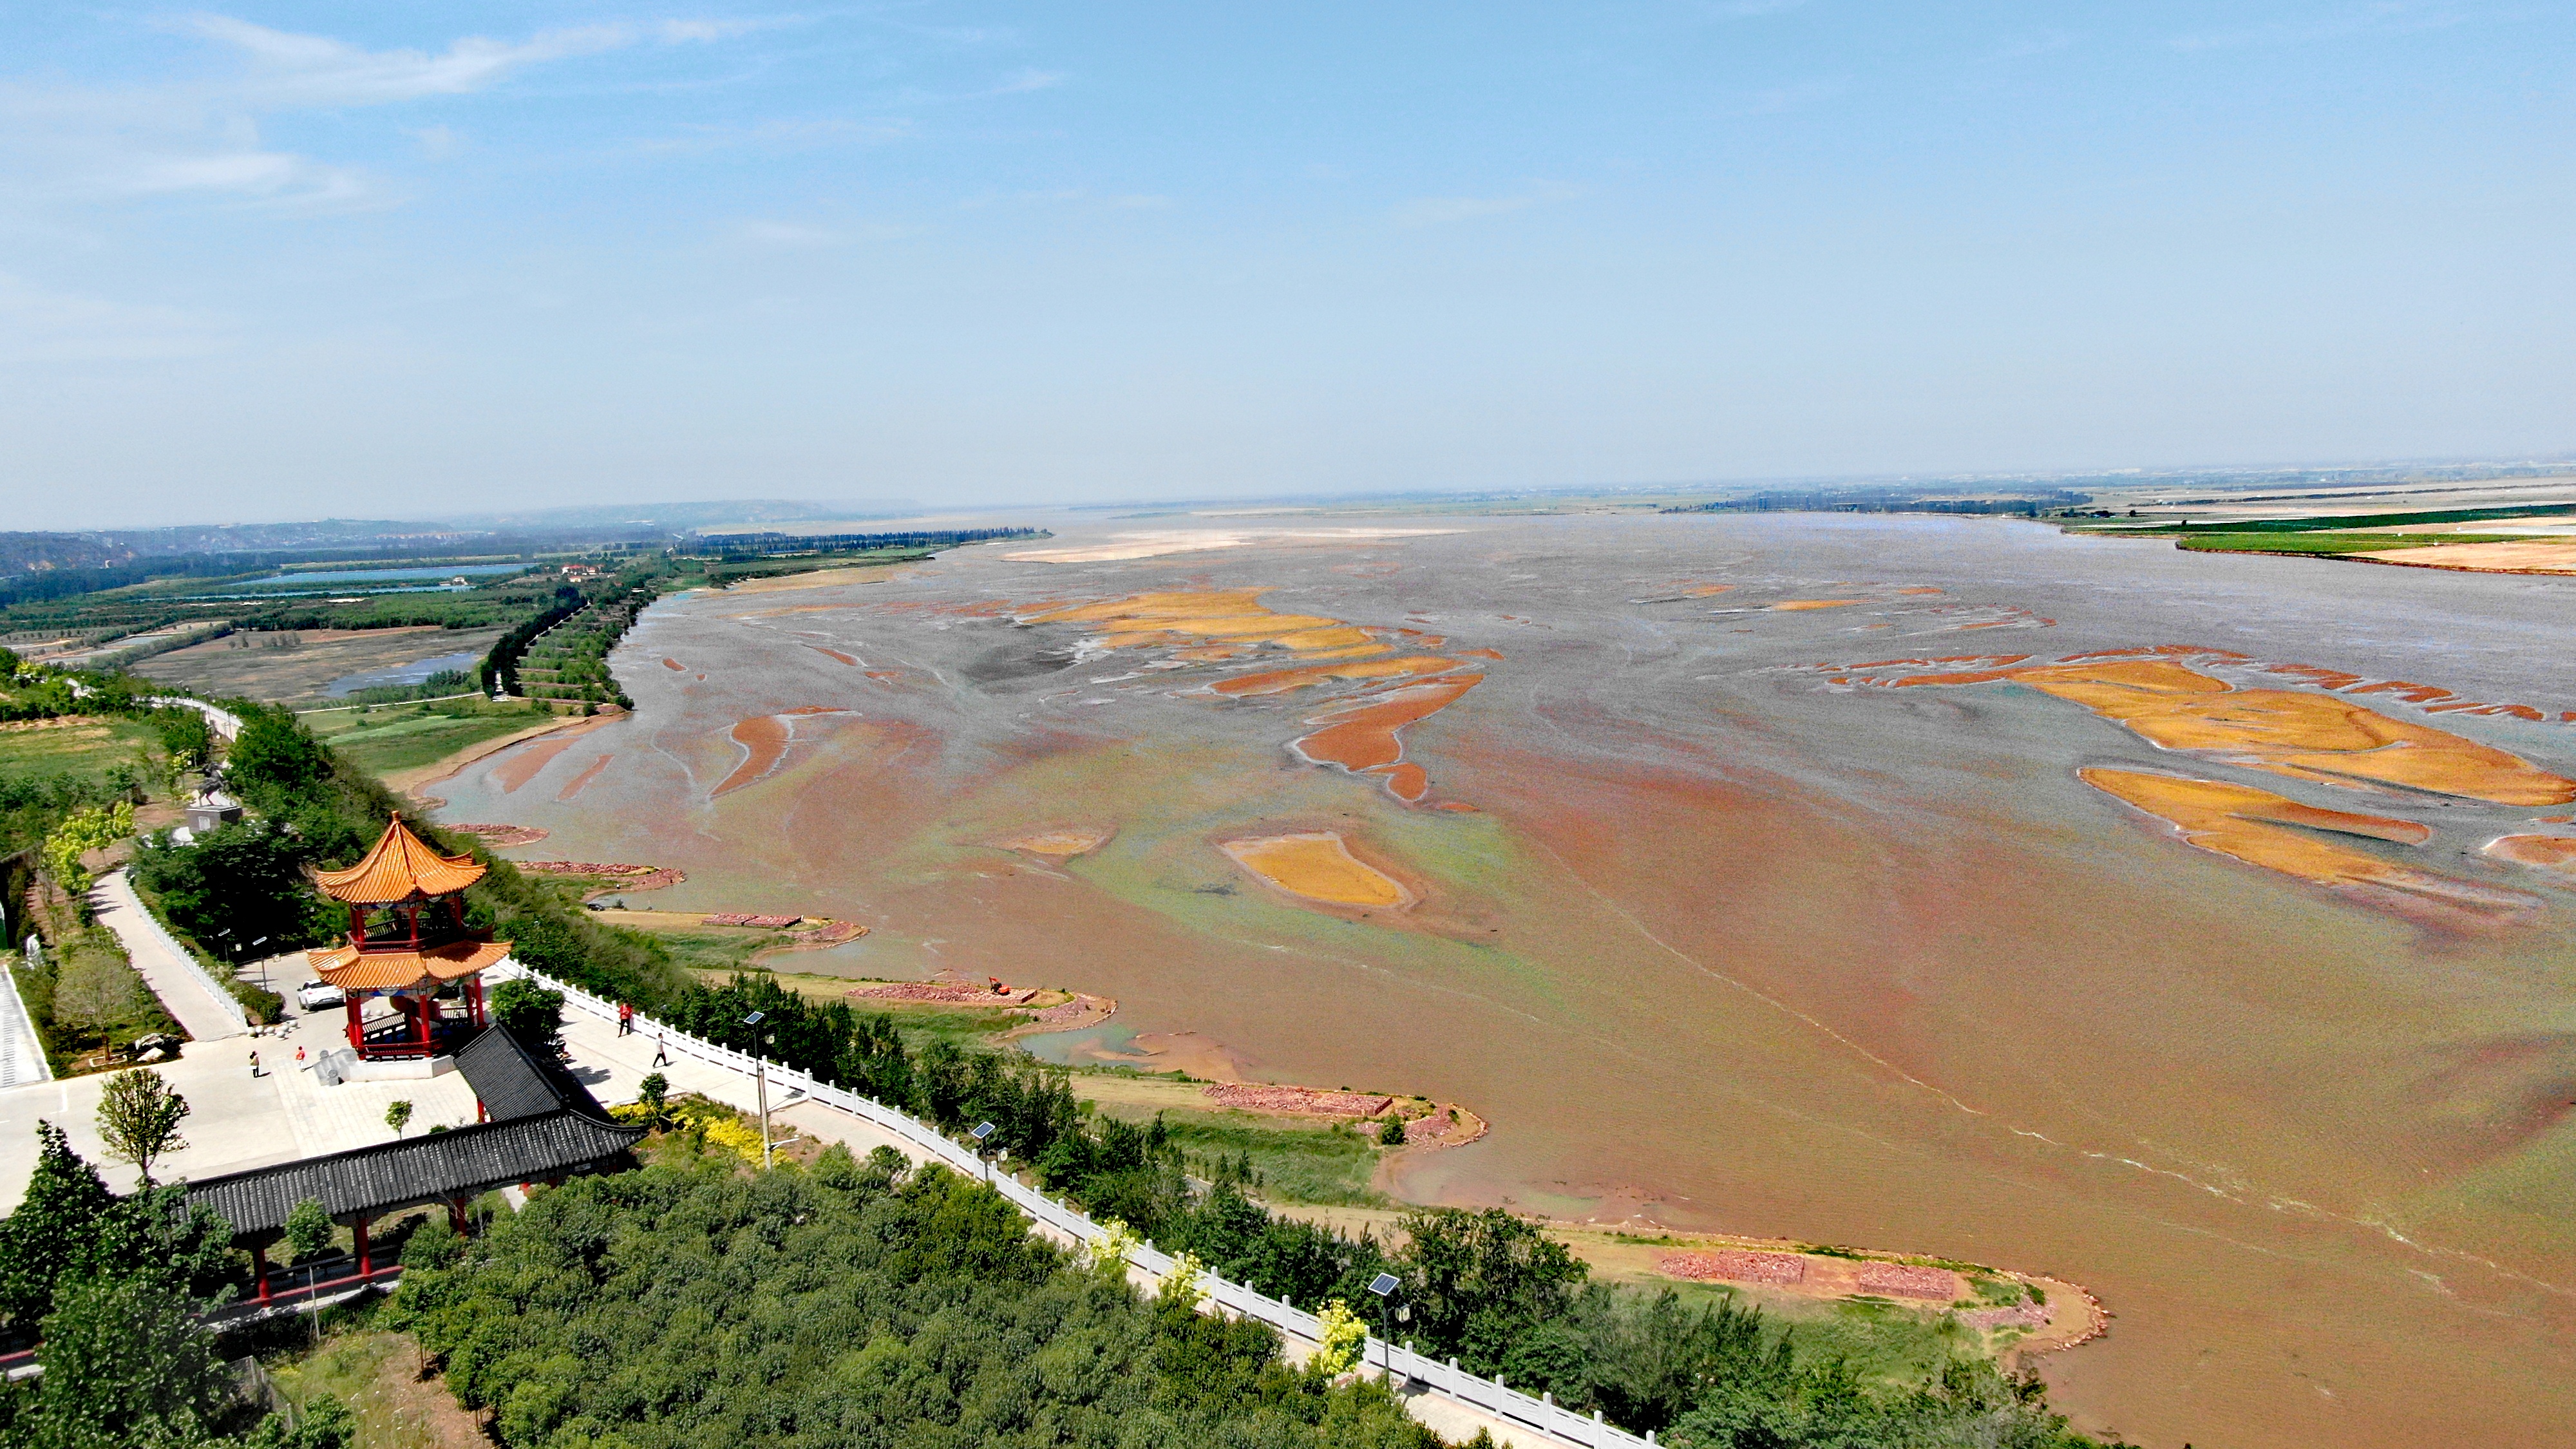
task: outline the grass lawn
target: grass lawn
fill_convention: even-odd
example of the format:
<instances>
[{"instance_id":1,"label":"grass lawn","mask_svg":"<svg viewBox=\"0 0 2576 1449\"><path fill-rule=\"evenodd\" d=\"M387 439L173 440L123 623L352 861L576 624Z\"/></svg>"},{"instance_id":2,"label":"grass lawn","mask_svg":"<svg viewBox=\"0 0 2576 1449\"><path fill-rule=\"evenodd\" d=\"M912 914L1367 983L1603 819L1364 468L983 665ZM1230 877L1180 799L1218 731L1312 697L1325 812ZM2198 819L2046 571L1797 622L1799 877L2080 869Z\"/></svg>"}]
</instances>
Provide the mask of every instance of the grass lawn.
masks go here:
<instances>
[{"instance_id":1,"label":"grass lawn","mask_svg":"<svg viewBox=\"0 0 2576 1449\"><path fill-rule=\"evenodd\" d=\"M1380 1152L1350 1128L1292 1125L1243 1113L1166 1113L1163 1118L1168 1136L1193 1157L1249 1155L1260 1184L1257 1190L1262 1197L1281 1201L1341 1205L1375 1205L1387 1200L1369 1186ZM1074 1088L1079 1095L1082 1083L1077 1075Z\"/></svg>"},{"instance_id":2,"label":"grass lawn","mask_svg":"<svg viewBox=\"0 0 2576 1449\"><path fill-rule=\"evenodd\" d=\"M2281 554L2332 555L2414 548L2448 544L2528 540L2516 535L2468 534L2411 534L2312 532L2215 532L2178 535L2177 546L2190 551L2237 551Z\"/></svg>"},{"instance_id":3,"label":"grass lawn","mask_svg":"<svg viewBox=\"0 0 2576 1449\"><path fill-rule=\"evenodd\" d=\"M0 775L19 778L70 776L102 784L107 770L114 765L137 766L139 754L159 754L159 735L151 724L118 717L74 717L56 721L15 723L0 728ZM146 769L147 780L155 772Z\"/></svg>"},{"instance_id":4,"label":"grass lawn","mask_svg":"<svg viewBox=\"0 0 2576 1449\"><path fill-rule=\"evenodd\" d=\"M487 1449L491 1441L481 1432L476 1416L457 1405L441 1378L421 1378L421 1354L414 1339L373 1326L373 1311L334 1310L325 1314L325 1335L319 1347L294 1358L272 1358L263 1365L288 1400L301 1405L324 1393L338 1399L353 1412L359 1449Z\"/></svg>"},{"instance_id":5,"label":"grass lawn","mask_svg":"<svg viewBox=\"0 0 2576 1449\"><path fill-rule=\"evenodd\" d=\"M400 705L342 710L304 716L305 723L341 756L378 777L435 763L470 746L546 723L553 715L541 707L523 704L495 705L487 701L465 700L426 705Z\"/></svg>"}]
</instances>

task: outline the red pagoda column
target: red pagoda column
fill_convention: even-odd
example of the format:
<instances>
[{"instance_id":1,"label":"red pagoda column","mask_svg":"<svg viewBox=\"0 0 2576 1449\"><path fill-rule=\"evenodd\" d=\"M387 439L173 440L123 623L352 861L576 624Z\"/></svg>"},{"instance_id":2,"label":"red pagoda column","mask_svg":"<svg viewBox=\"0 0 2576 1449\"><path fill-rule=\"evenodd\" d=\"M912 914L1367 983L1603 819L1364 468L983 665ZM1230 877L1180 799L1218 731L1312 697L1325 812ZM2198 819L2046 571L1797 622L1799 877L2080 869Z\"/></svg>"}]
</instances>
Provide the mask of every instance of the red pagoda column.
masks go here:
<instances>
[{"instance_id":1,"label":"red pagoda column","mask_svg":"<svg viewBox=\"0 0 2576 1449\"><path fill-rule=\"evenodd\" d=\"M421 996L413 999L417 1013L415 1019L416 1039L424 1050L423 1054L427 1055L433 1043L432 1021L437 1009L434 996Z\"/></svg>"},{"instance_id":2,"label":"red pagoda column","mask_svg":"<svg viewBox=\"0 0 2576 1449\"><path fill-rule=\"evenodd\" d=\"M344 997L347 1023L346 1029L349 1042L353 1049L363 1048L361 1020L362 1016L362 997L353 992Z\"/></svg>"}]
</instances>

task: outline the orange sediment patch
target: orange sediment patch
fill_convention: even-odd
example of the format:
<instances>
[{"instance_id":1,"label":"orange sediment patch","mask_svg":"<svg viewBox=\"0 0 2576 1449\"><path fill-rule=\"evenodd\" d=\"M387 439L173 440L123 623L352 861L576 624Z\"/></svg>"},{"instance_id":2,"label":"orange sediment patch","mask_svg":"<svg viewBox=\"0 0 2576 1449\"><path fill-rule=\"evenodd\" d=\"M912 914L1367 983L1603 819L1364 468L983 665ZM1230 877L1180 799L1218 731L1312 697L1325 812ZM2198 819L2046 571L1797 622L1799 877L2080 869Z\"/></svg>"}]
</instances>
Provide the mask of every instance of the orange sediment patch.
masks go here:
<instances>
[{"instance_id":1,"label":"orange sediment patch","mask_svg":"<svg viewBox=\"0 0 2576 1449\"><path fill-rule=\"evenodd\" d=\"M587 786L602 773L614 757L613 755L602 755L560 790L557 797L559 801L570 802Z\"/></svg>"},{"instance_id":2,"label":"orange sediment patch","mask_svg":"<svg viewBox=\"0 0 2576 1449\"><path fill-rule=\"evenodd\" d=\"M2539 769L2516 756L2433 728L2386 717L2344 696L2241 688L2168 659L2135 659L1920 675L1892 681L1901 686L2010 681L2082 704L2101 717L2118 721L2160 748L2194 752L2287 776L2343 786L2388 785L2518 806L2556 805L2576 800L2576 782Z\"/></svg>"},{"instance_id":3,"label":"orange sediment patch","mask_svg":"<svg viewBox=\"0 0 2576 1449\"><path fill-rule=\"evenodd\" d=\"M501 787L503 793L512 793L525 785L548 764L575 741L568 736L535 743L516 753L493 769L491 778Z\"/></svg>"},{"instance_id":4,"label":"orange sediment patch","mask_svg":"<svg viewBox=\"0 0 2576 1449\"><path fill-rule=\"evenodd\" d=\"M855 667L860 664L860 660L844 652L820 646L810 646L818 652L847 666Z\"/></svg>"},{"instance_id":5,"label":"orange sediment patch","mask_svg":"<svg viewBox=\"0 0 2576 1449\"><path fill-rule=\"evenodd\" d=\"M1419 655L1312 665L1239 675L1211 685L1214 692L1230 697L1249 697L1283 693L1333 680L1352 681L1409 677L1437 673L1455 667L1455 660L1437 656Z\"/></svg>"},{"instance_id":6,"label":"orange sediment patch","mask_svg":"<svg viewBox=\"0 0 2576 1449\"><path fill-rule=\"evenodd\" d=\"M1115 836L1115 826L1060 826L1027 832L996 842L1002 848L1058 858L1071 858L1086 854L1101 847Z\"/></svg>"},{"instance_id":7,"label":"orange sediment patch","mask_svg":"<svg viewBox=\"0 0 2576 1449\"><path fill-rule=\"evenodd\" d=\"M1399 731L1451 705L1481 680L1482 675L1455 675L1368 695L1303 721L1321 727L1293 742L1292 749L1312 763L1336 765L1354 772L1399 764L1404 757Z\"/></svg>"},{"instance_id":8,"label":"orange sediment patch","mask_svg":"<svg viewBox=\"0 0 2576 1449\"><path fill-rule=\"evenodd\" d=\"M1501 652L1490 648L1479 647L1455 651L1461 657L1492 661L1501 661L1504 657Z\"/></svg>"},{"instance_id":9,"label":"orange sediment patch","mask_svg":"<svg viewBox=\"0 0 2576 1449\"><path fill-rule=\"evenodd\" d=\"M1682 596L1691 598L1708 597L1733 590L1736 586L1728 583L1698 585L1683 589Z\"/></svg>"},{"instance_id":10,"label":"orange sediment patch","mask_svg":"<svg viewBox=\"0 0 2576 1449\"><path fill-rule=\"evenodd\" d=\"M789 740L789 726L781 716L765 715L739 721L729 733L734 742L745 749L746 757L712 793L711 798L719 797L750 784L766 775L784 756Z\"/></svg>"},{"instance_id":11,"label":"orange sediment patch","mask_svg":"<svg viewBox=\"0 0 2576 1449\"><path fill-rule=\"evenodd\" d=\"M1942 589L1934 587L1909 587L1896 590L1899 595L1910 596L1921 596L1940 595L1944 593Z\"/></svg>"},{"instance_id":12,"label":"orange sediment patch","mask_svg":"<svg viewBox=\"0 0 2576 1449\"><path fill-rule=\"evenodd\" d=\"M1767 607L1772 611L1804 611L1836 608L1860 604L1867 601L1859 599L1833 599L1829 600L1794 600L1780 602Z\"/></svg>"},{"instance_id":13,"label":"orange sediment patch","mask_svg":"<svg viewBox=\"0 0 2576 1449\"><path fill-rule=\"evenodd\" d=\"M2576 837L2518 834L2500 837L2483 847L2483 853L2495 858L2576 878Z\"/></svg>"},{"instance_id":14,"label":"orange sediment patch","mask_svg":"<svg viewBox=\"0 0 2576 1449\"><path fill-rule=\"evenodd\" d=\"M2486 894L2464 884L2388 862L2366 852L2320 838L2317 832L2364 837L2414 845L2430 837L2431 830L2413 822L2311 807L2259 788L2145 772L2095 767L2078 771L2079 779L2175 826L2190 845L2325 886L2380 886L2456 900L2476 900Z\"/></svg>"},{"instance_id":15,"label":"orange sediment patch","mask_svg":"<svg viewBox=\"0 0 2576 1449\"><path fill-rule=\"evenodd\" d=\"M1395 765L1378 767L1366 772L1384 778L1388 793L1407 804L1419 803L1428 791L1428 774L1421 765L1410 763L1400 763Z\"/></svg>"},{"instance_id":16,"label":"orange sediment patch","mask_svg":"<svg viewBox=\"0 0 2576 1449\"><path fill-rule=\"evenodd\" d=\"M1401 882L1354 857L1338 832L1326 831L1224 842L1220 848L1247 872L1289 894L1328 904L1353 907L1384 908L1409 906L1416 897Z\"/></svg>"},{"instance_id":17,"label":"orange sediment patch","mask_svg":"<svg viewBox=\"0 0 2576 1449\"><path fill-rule=\"evenodd\" d=\"M675 671L686 672L686 667L674 659L666 657L660 662L666 667Z\"/></svg>"}]
</instances>

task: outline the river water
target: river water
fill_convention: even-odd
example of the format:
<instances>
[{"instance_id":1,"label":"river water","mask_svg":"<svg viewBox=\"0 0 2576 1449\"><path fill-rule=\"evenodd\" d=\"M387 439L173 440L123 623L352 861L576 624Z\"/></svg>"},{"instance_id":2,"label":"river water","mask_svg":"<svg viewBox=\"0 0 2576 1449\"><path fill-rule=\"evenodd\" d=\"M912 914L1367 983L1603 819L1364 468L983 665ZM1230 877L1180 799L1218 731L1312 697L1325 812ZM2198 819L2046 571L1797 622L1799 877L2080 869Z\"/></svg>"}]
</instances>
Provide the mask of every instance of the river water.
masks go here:
<instances>
[{"instance_id":1,"label":"river water","mask_svg":"<svg viewBox=\"0 0 2576 1449\"><path fill-rule=\"evenodd\" d=\"M677 866L691 877L654 906L831 914L872 926L832 968L886 977L955 972L1116 996L1123 1029L1210 1036L1263 1078L1458 1099L1493 1122L1488 1139L1410 1168L1410 1197L1958 1256L2085 1282L2115 1314L2109 1337L2042 1363L2060 1408L2149 1445L2576 1444L2576 892L2477 850L2554 812L2294 778L2161 751L2113 721L2020 684L1872 689L1831 665L2192 645L2234 651L2214 672L2242 687L2306 688L2275 663L2424 685L2557 718L2576 707L2576 582L2192 553L1985 518L1723 516L1367 519L1436 534L1298 539L1095 563L1009 558L1027 545L965 549L926 565L684 596L649 610L615 659L636 715L571 742L531 775L501 754L440 787L444 819L544 826L535 854ZM1252 587L1269 609L1372 627L1481 679L1402 737L1428 784L1418 803L1291 752L1330 688L1224 698L1202 687L1250 660L1183 659L1169 641L1102 640L1085 624L1014 624L1042 603ZM2098 765L2183 772L2432 827L2428 843L2361 846L2476 888L2491 910L2328 889L2206 852L2075 777ZM1271 889L1218 847L1247 835L1330 832L1416 897L1407 910L1316 907ZM2372 705L2576 774L2576 726L2419 707L2378 691ZM1001 846L1035 830L1110 837L1070 861ZM1118 524L1063 525L1048 551L1105 539Z\"/></svg>"}]
</instances>

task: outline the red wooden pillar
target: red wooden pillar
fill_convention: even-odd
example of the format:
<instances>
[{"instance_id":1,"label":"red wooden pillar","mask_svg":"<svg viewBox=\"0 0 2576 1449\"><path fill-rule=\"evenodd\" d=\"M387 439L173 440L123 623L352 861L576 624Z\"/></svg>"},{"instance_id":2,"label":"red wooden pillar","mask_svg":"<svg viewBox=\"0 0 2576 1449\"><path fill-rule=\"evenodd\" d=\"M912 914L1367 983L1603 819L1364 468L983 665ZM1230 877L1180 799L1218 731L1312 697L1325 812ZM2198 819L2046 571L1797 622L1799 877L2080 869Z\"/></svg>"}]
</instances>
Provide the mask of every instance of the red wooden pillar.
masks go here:
<instances>
[{"instance_id":1,"label":"red wooden pillar","mask_svg":"<svg viewBox=\"0 0 2576 1449\"><path fill-rule=\"evenodd\" d=\"M257 1286L256 1297L261 1302L269 1301L271 1297L268 1269L265 1259L264 1245L255 1242L249 1249L253 1260Z\"/></svg>"},{"instance_id":2,"label":"red wooden pillar","mask_svg":"<svg viewBox=\"0 0 2576 1449\"><path fill-rule=\"evenodd\" d=\"M460 1236L468 1235L470 1230L470 1222L467 1212L466 1199L449 1199L447 1203L450 1215L450 1227Z\"/></svg>"},{"instance_id":3,"label":"red wooden pillar","mask_svg":"<svg viewBox=\"0 0 2576 1449\"><path fill-rule=\"evenodd\" d=\"M353 992L345 997L345 1008L347 1021L346 1034L353 1049L360 1049L364 1046L361 1022L363 997Z\"/></svg>"},{"instance_id":4,"label":"red wooden pillar","mask_svg":"<svg viewBox=\"0 0 2576 1449\"><path fill-rule=\"evenodd\" d=\"M466 991L471 1025L478 1031L486 1026L484 994L479 974L468 979Z\"/></svg>"},{"instance_id":5,"label":"red wooden pillar","mask_svg":"<svg viewBox=\"0 0 2576 1449\"><path fill-rule=\"evenodd\" d=\"M368 1228L369 1218L362 1214L355 1218L353 1231L354 1247L361 1279L371 1278L373 1272Z\"/></svg>"},{"instance_id":6,"label":"red wooden pillar","mask_svg":"<svg viewBox=\"0 0 2576 1449\"><path fill-rule=\"evenodd\" d=\"M434 997L422 996L413 1001L418 1011L415 1019L416 1039L423 1049L423 1054L427 1056L432 1042L432 1020L437 1008Z\"/></svg>"}]
</instances>

